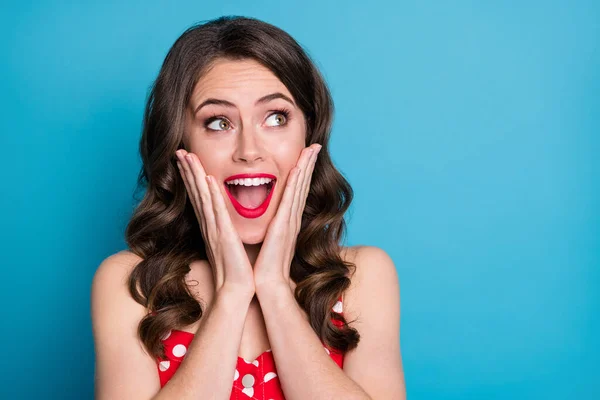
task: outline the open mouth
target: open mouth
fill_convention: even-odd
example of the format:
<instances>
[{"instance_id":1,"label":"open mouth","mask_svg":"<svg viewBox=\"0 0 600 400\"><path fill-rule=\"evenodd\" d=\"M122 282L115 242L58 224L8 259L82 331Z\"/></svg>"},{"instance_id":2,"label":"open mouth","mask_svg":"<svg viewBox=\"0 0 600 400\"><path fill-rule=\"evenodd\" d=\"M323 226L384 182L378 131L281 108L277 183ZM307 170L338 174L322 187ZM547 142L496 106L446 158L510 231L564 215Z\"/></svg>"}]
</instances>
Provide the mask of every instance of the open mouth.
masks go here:
<instances>
[{"instance_id":1,"label":"open mouth","mask_svg":"<svg viewBox=\"0 0 600 400\"><path fill-rule=\"evenodd\" d=\"M224 183L226 192L233 206L238 214L246 218L257 218L264 214L268 208L271 198L272 198L277 179L272 175L266 174L257 177L245 175L238 175L231 177Z\"/></svg>"},{"instance_id":2,"label":"open mouth","mask_svg":"<svg viewBox=\"0 0 600 400\"><path fill-rule=\"evenodd\" d=\"M260 207L269 197L273 188L275 180L271 180L270 182L257 185L248 186L241 184L224 184L229 194L243 207L251 210Z\"/></svg>"}]
</instances>

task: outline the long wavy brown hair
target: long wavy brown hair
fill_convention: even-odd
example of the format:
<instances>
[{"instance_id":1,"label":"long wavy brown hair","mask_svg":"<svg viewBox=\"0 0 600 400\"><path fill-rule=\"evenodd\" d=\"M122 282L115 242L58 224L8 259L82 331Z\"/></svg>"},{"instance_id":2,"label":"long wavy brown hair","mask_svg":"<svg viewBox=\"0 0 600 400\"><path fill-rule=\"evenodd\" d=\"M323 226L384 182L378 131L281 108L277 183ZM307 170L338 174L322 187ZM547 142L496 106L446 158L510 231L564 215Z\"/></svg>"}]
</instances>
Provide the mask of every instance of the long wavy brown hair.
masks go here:
<instances>
[{"instance_id":1,"label":"long wavy brown hair","mask_svg":"<svg viewBox=\"0 0 600 400\"><path fill-rule=\"evenodd\" d=\"M326 345L343 352L355 348L360 338L357 330L351 327L343 316L331 310L339 296L348 288L356 265L341 258L341 239L345 236L346 226L344 215L354 197L351 186L334 166L328 152L328 145L334 108L330 93L319 71L299 44L283 30L257 19L237 16L225 16L191 26L177 39L166 56L157 78L150 89L145 109L140 147L142 166L137 182L137 189L146 189L126 228L126 241L131 251L142 258L129 275L129 290L133 298L147 309L149 313L139 322L138 335L153 357L166 358L161 339L168 331L192 324L203 316L203 305L191 293L185 279L193 260L207 260L205 244L195 214L176 164L176 149L183 148L184 114L194 88L203 72L217 59L253 59L271 70L288 89L304 114L306 122L306 147L316 142L323 146L315 166L289 275L297 285L294 295L299 305L307 312L312 329ZM342 322L340 328L333 325L331 318Z\"/></svg>"}]
</instances>

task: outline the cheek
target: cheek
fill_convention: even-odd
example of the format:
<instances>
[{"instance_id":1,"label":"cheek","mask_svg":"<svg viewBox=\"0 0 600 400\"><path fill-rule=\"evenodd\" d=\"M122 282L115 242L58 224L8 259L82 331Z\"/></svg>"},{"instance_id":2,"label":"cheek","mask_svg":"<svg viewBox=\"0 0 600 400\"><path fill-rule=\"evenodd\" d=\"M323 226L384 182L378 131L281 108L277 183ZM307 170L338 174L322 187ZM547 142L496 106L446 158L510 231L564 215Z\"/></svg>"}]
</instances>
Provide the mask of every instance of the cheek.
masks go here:
<instances>
[{"instance_id":1,"label":"cheek","mask_svg":"<svg viewBox=\"0 0 600 400\"><path fill-rule=\"evenodd\" d=\"M296 165L299 158L303 149L303 142L293 141L287 142L280 142L276 145L273 146L271 153L276 160L279 165L280 170L283 172L288 171Z\"/></svg>"},{"instance_id":2,"label":"cheek","mask_svg":"<svg viewBox=\"0 0 600 400\"><path fill-rule=\"evenodd\" d=\"M198 158L207 175L219 176L221 170L223 165L225 165L226 159L227 158L223 152L215 151L214 146L213 146L205 145L193 146L191 150Z\"/></svg>"}]
</instances>

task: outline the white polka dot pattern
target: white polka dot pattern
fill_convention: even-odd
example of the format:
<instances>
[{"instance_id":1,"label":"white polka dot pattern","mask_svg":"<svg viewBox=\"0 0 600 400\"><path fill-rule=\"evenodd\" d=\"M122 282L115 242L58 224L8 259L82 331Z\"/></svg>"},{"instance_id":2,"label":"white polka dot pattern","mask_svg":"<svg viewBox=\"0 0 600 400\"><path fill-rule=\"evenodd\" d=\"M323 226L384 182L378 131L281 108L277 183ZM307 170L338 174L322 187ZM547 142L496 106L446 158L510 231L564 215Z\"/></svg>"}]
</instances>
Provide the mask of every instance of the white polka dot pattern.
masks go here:
<instances>
[{"instance_id":1,"label":"white polka dot pattern","mask_svg":"<svg viewBox=\"0 0 600 400\"><path fill-rule=\"evenodd\" d=\"M342 313L343 310L342 303L341 301L337 301L333 307L332 310L337 313Z\"/></svg>"},{"instance_id":2,"label":"white polka dot pattern","mask_svg":"<svg viewBox=\"0 0 600 400\"><path fill-rule=\"evenodd\" d=\"M174 345L172 352L175 357L183 357L187 351L187 349L183 344L179 344L175 346Z\"/></svg>"},{"instance_id":3,"label":"white polka dot pattern","mask_svg":"<svg viewBox=\"0 0 600 400\"><path fill-rule=\"evenodd\" d=\"M251 361L239 356L233 374L232 389L230 400L284 400L284 396L275 366L275 359L270 348ZM158 370L162 388L174 375L182 361L194 337L194 333L172 329L161 338L167 359L158 359ZM322 343L327 354L339 367L343 368L344 354L337 350ZM335 313L342 313L343 308L341 296L332 308ZM338 327L344 324L332 318L332 323Z\"/></svg>"},{"instance_id":4,"label":"white polka dot pattern","mask_svg":"<svg viewBox=\"0 0 600 400\"><path fill-rule=\"evenodd\" d=\"M247 359L242 358L243 361L248 364L252 364L256 366L257 368L259 365L259 361L257 360L251 361L245 360Z\"/></svg>"},{"instance_id":5,"label":"white polka dot pattern","mask_svg":"<svg viewBox=\"0 0 600 400\"><path fill-rule=\"evenodd\" d=\"M276 377L277 375L276 373L272 372L268 372L264 377L264 382L267 382L272 379Z\"/></svg>"},{"instance_id":6,"label":"white polka dot pattern","mask_svg":"<svg viewBox=\"0 0 600 400\"><path fill-rule=\"evenodd\" d=\"M255 382L255 377L250 374L246 374L242 379L242 385L247 388L253 386Z\"/></svg>"},{"instance_id":7,"label":"white polka dot pattern","mask_svg":"<svg viewBox=\"0 0 600 400\"><path fill-rule=\"evenodd\" d=\"M253 397L254 393L254 387L255 379L253 375L249 374L245 374L243 378L242 379L242 384L245 388L242 390L242 394L243 393L250 397Z\"/></svg>"},{"instance_id":8,"label":"white polka dot pattern","mask_svg":"<svg viewBox=\"0 0 600 400\"><path fill-rule=\"evenodd\" d=\"M159 364L159 368L161 372L163 372L167 370L170 366L170 361L166 360L168 361L161 361Z\"/></svg>"}]
</instances>

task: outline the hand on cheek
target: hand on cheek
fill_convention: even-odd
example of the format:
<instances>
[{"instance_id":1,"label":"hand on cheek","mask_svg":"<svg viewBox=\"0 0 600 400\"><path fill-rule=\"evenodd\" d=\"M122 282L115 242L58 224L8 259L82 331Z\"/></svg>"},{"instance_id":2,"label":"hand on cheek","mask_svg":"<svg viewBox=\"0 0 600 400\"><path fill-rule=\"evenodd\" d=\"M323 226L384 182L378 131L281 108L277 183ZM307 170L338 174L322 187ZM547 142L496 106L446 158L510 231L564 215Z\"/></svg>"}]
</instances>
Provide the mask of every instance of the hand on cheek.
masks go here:
<instances>
[{"instance_id":1,"label":"hand on cheek","mask_svg":"<svg viewBox=\"0 0 600 400\"><path fill-rule=\"evenodd\" d=\"M175 153L178 159L177 164L189 198L199 223L207 255L212 268L216 291L227 290L237 295L252 297L255 292L252 269L242 242L231 220L223 197L218 184L213 177L207 175L202 164L196 155L181 149Z\"/></svg>"},{"instance_id":2,"label":"hand on cheek","mask_svg":"<svg viewBox=\"0 0 600 400\"><path fill-rule=\"evenodd\" d=\"M255 287L257 292L262 288L282 284L289 285L289 275L290 265L293 258L297 238L300 228L303 213L317 156L321 148L319 144L314 144L303 150L295 167L290 171L281 201L276 214L269 226L259 254L254 266L254 275Z\"/></svg>"}]
</instances>

